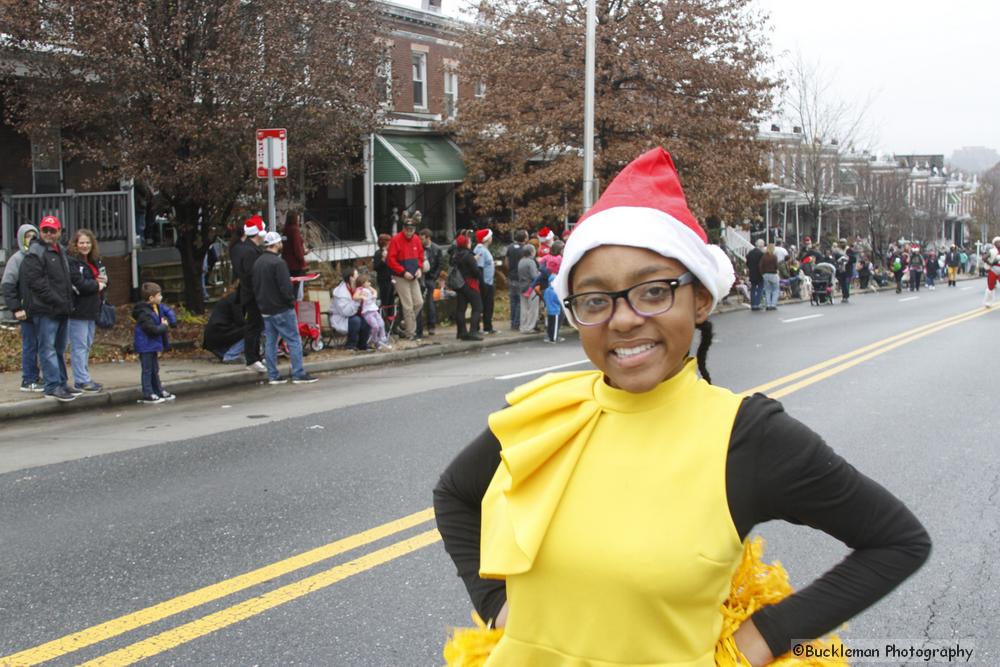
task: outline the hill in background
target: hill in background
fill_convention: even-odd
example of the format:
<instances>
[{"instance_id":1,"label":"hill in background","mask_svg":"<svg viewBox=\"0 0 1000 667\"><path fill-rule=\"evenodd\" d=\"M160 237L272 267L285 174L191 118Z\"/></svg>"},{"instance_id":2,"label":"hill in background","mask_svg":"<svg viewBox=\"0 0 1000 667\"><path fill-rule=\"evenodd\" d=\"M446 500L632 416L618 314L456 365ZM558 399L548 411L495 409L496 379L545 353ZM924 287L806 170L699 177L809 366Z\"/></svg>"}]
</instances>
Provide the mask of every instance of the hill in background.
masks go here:
<instances>
[{"instance_id":1,"label":"hill in background","mask_svg":"<svg viewBox=\"0 0 1000 667\"><path fill-rule=\"evenodd\" d=\"M978 146L974 147L964 147L954 151L949 160L950 168L979 173L983 173L1000 162L1000 154L995 149Z\"/></svg>"}]
</instances>

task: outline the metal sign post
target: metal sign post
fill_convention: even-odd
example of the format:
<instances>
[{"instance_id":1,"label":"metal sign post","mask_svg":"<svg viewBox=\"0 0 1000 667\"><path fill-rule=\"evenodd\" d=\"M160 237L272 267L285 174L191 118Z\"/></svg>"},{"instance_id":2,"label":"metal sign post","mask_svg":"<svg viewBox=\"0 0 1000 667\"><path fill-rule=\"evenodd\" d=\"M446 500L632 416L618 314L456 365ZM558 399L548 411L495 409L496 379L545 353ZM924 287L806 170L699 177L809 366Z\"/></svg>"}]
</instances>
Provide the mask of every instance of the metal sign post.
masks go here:
<instances>
[{"instance_id":1,"label":"metal sign post","mask_svg":"<svg viewBox=\"0 0 1000 667\"><path fill-rule=\"evenodd\" d=\"M268 178L268 229L276 232L277 222L275 195L275 178L287 178L287 131L283 128L275 128L273 129L260 129L256 130L257 148L257 172L258 178Z\"/></svg>"},{"instance_id":2,"label":"metal sign post","mask_svg":"<svg viewBox=\"0 0 1000 667\"><path fill-rule=\"evenodd\" d=\"M592 207L596 198L594 190L594 119L595 71L596 13L595 0L588 0L586 20L585 71L584 147L583 207L584 214Z\"/></svg>"},{"instance_id":3,"label":"metal sign post","mask_svg":"<svg viewBox=\"0 0 1000 667\"><path fill-rule=\"evenodd\" d=\"M269 231L276 231L275 186L274 169L269 167L274 164L274 138L268 137L266 141L267 146L268 180L268 227Z\"/></svg>"}]
</instances>

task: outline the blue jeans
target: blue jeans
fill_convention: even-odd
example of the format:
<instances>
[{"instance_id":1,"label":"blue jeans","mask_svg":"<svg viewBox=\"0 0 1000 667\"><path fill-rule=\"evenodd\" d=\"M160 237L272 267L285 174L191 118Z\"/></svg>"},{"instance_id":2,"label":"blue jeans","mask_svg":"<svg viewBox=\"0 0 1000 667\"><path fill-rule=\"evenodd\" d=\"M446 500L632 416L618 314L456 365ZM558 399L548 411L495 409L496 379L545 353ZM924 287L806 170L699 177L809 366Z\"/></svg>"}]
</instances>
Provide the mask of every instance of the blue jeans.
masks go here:
<instances>
[{"instance_id":1,"label":"blue jeans","mask_svg":"<svg viewBox=\"0 0 1000 667\"><path fill-rule=\"evenodd\" d=\"M147 398L153 395L162 396L163 388L159 376L158 352L145 352L139 354L141 369L141 382L143 397Z\"/></svg>"},{"instance_id":2,"label":"blue jeans","mask_svg":"<svg viewBox=\"0 0 1000 667\"><path fill-rule=\"evenodd\" d=\"M510 303L511 325L512 330L519 330L520 326L520 292L516 287L510 286L509 289Z\"/></svg>"},{"instance_id":3,"label":"blue jeans","mask_svg":"<svg viewBox=\"0 0 1000 667\"><path fill-rule=\"evenodd\" d=\"M752 282L750 283L750 287L751 309L759 309L760 307L764 289L764 284L763 281L758 283Z\"/></svg>"},{"instance_id":4,"label":"blue jeans","mask_svg":"<svg viewBox=\"0 0 1000 667\"><path fill-rule=\"evenodd\" d=\"M68 322L68 336L71 349L71 365L75 385L79 387L92 381L89 372L89 354L93 343L96 326L95 321L75 319L70 318Z\"/></svg>"},{"instance_id":5,"label":"blue jeans","mask_svg":"<svg viewBox=\"0 0 1000 667\"><path fill-rule=\"evenodd\" d=\"M305 376L302 345L298 330L298 322L293 308L280 313L264 317L265 349L265 362L270 380L279 379L280 375L277 364L278 337L284 340L287 346L292 368L292 378L299 378Z\"/></svg>"},{"instance_id":6,"label":"blue jeans","mask_svg":"<svg viewBox=\"0 0 1000 667\"><path fill-rule=\"evenodd\" d=\"M762 275L764 279L763 288L766 306L770 308L777 307L780 285L778 274L774 273L767 273Z\"/></svg>"},{"instance_id":7,"label":"blue jeans","mask_svg":"<svg viewBox=\"0 0 1000 667\"><path fill-rule=\"evenodd\" d=\"M225 353L223 357L223 362L229 362L234 361L243 356L245 343L243 339L240 339L233 344Z\"/></svg>"},{"instance_id":8,"label":"blue jeans","mask_svg":"<svg viewBox=\"0 0 1000 667\"><path fill-rule=\"evenodd\" d=\"M347 341L344 347L347 349L356 349L363 350L367 349L367 342L371 333L371 328L361 315L355 315L348 318L348 328Z\"/></svg>"},{"instance_id":9,"label":"blue jeans","mask_svg":"<svg viewBox=\"0 0 1000 667\"><path fill-rule=\"evenodd\" d=\"M20 332L22 344L22 381L25 383L36 383L40 378L37 331L34 323L30 321L22 321L20 324Z\"/></svg>"},{"instance_id":10,"label":"blue jeans","mask_svg":"<svg viewBox=\"0 0 1000 667\"><path fill-rule=\"evenodd\" d=\"M61 317L36 316L34 320L38 339L38 352L45 384L45 393L52 393L58 388L65 385L67 381L67 374L65 362L65 353L67 342L67 326L68 318Z\"/></svg>"}]
</instances>

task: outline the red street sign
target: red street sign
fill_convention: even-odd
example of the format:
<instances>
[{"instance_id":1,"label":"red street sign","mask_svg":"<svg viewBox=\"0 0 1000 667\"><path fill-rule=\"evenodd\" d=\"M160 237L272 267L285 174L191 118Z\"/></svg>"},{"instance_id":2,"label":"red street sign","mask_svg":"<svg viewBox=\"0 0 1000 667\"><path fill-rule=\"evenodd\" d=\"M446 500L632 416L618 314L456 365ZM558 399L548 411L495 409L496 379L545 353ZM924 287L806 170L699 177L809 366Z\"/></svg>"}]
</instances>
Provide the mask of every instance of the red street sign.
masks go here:
<instances>
[{"instance_id":1,"label":"red street sign","mask_svg":"<svg viewBox=\"0 0 1000 667\"><path fill-rule=\"evenodd\" d=\"M276 178L287 178L287 131L283 128L274 128L272 129L258 129L256 133L257 153L257 177L262 178L269 178L269 166L272 175ZM268 165L268 156L267 145L270 141L273 145L271 151L272 164Z\"/></svg>"}]
</instances>

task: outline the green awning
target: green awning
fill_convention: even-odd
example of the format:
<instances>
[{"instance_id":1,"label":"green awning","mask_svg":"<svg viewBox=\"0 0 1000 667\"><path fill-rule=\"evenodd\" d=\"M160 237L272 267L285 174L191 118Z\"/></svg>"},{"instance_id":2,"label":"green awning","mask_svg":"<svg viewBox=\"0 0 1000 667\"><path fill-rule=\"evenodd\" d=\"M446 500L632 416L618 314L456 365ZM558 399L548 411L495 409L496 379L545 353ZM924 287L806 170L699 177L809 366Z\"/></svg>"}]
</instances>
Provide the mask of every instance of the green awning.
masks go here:
<instances>
[{"instance_id":1,"label":"green awning","mask_svg":"<svg viewBox=\"0 0 1000 667\"><path fill-rule=\"evenodd\" d=\"M374 185L401 185L455 183L463 181L466 175L466 170L460 151L455 144L443 136L423 135L376 135L374 144Z\"/></svg>"}]
</instances>

